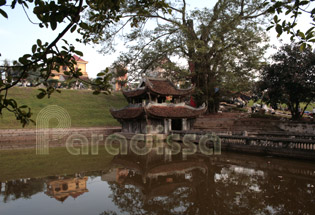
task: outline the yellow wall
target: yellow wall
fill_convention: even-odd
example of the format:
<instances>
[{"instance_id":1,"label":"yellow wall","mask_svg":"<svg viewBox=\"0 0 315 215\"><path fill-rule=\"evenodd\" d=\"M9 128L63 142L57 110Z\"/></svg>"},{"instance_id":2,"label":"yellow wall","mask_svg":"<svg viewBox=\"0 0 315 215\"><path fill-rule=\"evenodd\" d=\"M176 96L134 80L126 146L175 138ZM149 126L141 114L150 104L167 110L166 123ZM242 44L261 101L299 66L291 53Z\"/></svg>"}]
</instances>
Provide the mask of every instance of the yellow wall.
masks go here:
<instances>
[{"instance_id":1,"label":"yellow wall","mask_svg":"<svg viewBox=\"0 0 315 215\"><path fill-rule=\"evenodd\" d=\"M82 77L88 77L88 75L86 69L86 64L89 62L85 61L77 61L77 65L74 67L77 68L81 69L80 71L82 74L81 78ZM54 79L59 80L59 76L64 74L62 73L65 71L69 71L69 70L68 66L66 70L63 69L63 66L60 66L59 70L59 74L57 71L52 71L52 72L55 76L51 78Z\"/></svg>"}]
</instances>

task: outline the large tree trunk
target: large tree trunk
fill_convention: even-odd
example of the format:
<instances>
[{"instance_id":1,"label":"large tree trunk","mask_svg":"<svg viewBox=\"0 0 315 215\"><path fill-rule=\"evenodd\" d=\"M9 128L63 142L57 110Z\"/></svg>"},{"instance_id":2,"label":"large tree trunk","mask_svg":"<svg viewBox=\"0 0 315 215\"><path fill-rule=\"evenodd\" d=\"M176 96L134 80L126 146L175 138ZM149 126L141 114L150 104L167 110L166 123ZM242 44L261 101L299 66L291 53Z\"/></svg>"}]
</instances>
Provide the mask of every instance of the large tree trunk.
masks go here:
<instances>
[{"instance_id":1,"label":"large tree trunk","mask_svg":"<svg viewBox=\"0 0 315 215\"><path fill-rule=\"evenodd\" d=\"M214 72L210 70L210 64L208 63L201 63L197 62L199 63L194 63L194 70L192 78L193 85L194 83L196 87L196 93L195 91L194 97L198 106L203 105L201 104L206 103L207 107L207 112L210 113L215 113L218 111L219 105L219 92L215 90L216 84L214 73Z\"/></svg>"},{"instance_id":2,"label":"large tree trunk","mask_svg":"<svg viewBox=\"0 0 315 215\"><path fill-rule=\"evenodd\" d=\"M301 115L299 109L299 102L297 101L295 102L290 102L288 105L289 109L291 113L291 119L293 120L297 120L301 119Z\"/></svg>"}]
</instances>

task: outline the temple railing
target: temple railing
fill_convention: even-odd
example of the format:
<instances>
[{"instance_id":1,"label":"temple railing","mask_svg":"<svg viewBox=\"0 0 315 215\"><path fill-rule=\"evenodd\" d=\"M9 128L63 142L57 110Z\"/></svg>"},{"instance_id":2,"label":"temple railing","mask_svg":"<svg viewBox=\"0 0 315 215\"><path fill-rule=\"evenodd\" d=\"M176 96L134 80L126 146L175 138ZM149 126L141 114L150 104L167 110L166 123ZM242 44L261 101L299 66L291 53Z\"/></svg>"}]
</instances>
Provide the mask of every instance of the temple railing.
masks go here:
<instances>
[{"instance_id":1,"label":"temple railing","mask_svg":"<svg viewBox=\"0 0 315 215\"><path fill-rule=\"evenodd\" d=\"M270 137L264 136L252 136L230 135L225 135L212 133L219 137L221 141L222 146L235 145L240 145L247 146L279 149L296 150L311 151L315 151L315 140L313 135L307 135L303 136L301 134L297 136L299 138L293 138L291 135L287 138ZM196 141L198 141L201 136L211 132L201 131L171 131L172 134L180 134L182 137L186 134L196 134L197 136Z\"/></svg>"},{"instance_id":2,"label":"temple railing","mask_svg":"<svg viewBox=\"0 0 315 215\"><path fill-rule=\"evenodd\" d=\"M257 146L273 148L298 149L307 150L315 150L315 140L310 140L306 138L285 138L263 137L252 137L244 136L222 135L217 135L219 136L221 140L221 144L225 143L232 144L236 144L253 146Z\"/></svg>"}]
</instances>

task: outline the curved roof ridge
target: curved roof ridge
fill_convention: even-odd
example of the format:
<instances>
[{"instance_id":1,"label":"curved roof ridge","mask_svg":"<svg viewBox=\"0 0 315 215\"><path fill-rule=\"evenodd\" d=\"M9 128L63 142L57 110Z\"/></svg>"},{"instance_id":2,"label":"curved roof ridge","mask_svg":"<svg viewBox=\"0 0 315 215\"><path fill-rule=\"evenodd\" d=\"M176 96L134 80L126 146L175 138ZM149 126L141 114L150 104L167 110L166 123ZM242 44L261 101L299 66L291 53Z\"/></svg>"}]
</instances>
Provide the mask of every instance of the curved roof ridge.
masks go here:
<instances>
[{"instance_id":1,"label":"curved roof ridge","mask_svg":"<svg viewBox=\"0 0 315 215\"><path fill-rule=\"evenodd\" d=\"M141 106L126 106L126 107L116 110L112 108L110 110L111 115L115 118L118 119L132 119L140 117L144 112L144 108Z\"/></svg>"},{"instance_id":2,"label":"curved roof ridge","mask_svg":"<svg viewBox=\"0 0 315 215\"><path fill-rule=\"evenodd\" d=\"M201 107L195 108L191 106L184 104L177 105L171 104L166 104L150 103L144 107L144 109L145 113L153 117L164 118L196 118L200 115L204 113L206 111L206 107L207 106L203 105Z\"/></svg>"},{"instance_id":3,"label":"curved roof ridge","mask_svg":"<svg viewBox=\"0 0 315 215\"><path fill-rule=\"evenodd\" d=\"M181 89L175 86L173 82L169 79L165 78L153 78L147 77L145 80L146 85L150 91L156 94L167 96L169 95L174 96L186 96L190 94L194 88L195 87L186 88L188 89Z\"/></svg>"},{"instance_id":4,"label":"curved roof ridge","mask_svg":"<svg viewBox=\"0 0 315 215\"><path fill-rule=\"evenodd\" d=\"M139 87L135 89L129 90L124 90L123 88L122 92L125 97L136 97L144 94L145 92L146 94L147 88L146 86L143 87Z\"/></svg>"}]
</instances>

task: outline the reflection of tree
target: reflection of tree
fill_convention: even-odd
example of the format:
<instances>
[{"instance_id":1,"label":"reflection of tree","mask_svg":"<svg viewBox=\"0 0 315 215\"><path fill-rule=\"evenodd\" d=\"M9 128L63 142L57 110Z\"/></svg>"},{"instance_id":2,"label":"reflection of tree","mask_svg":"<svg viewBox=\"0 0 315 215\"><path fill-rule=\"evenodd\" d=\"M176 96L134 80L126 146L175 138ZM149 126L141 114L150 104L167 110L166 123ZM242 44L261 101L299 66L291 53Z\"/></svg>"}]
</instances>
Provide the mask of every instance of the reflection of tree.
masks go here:
<instances>
[{"instance_id":1,"label":"reflection of tree","mask_svg":"<svg viewBox=\"0 0 315 215\"><path fill-rule=\"evenodd\" d=\"M146 214L196 214L192 199L193 197L193 188L189 187L182 187L178 188L171 193L167 196L161 196L155 197L146 201L145 196L145 190L140 190L134 185L126 185L122 186L115 183L111 183L110 188L112 191L111 199L112 198L114 203L120 208L121 212L126 212L133 215Z\"/></svg>"},{"instance_id":2,"label":"reflection of tree","mask_svg":"<svg viewBox=\"0 0 315 215\"><path fill-rule=\"evenodd\" d=\"M100 214L101 215L117 215L117 213L112 211L105 211Z\"/></svg>"},{"instance_id":3,"label":"reflection of tree","mask_svg":"<svg viewBox=\"0 0 315 215\"><path fill-rule=\"evenodd\" d=\"M127 211L131 214L145 214L143 210L143 202L141 199L141 193L133 186L120 187L118 184L111 183L113 184L110 184L110 190L111 188L113 194L111 196L113 200L113 201L121 210L122 211Z\"/></svg>"},{"instance_id":4,"label":"reflection of tree","mask_svg":"<svg viewBox=\"0 0 315 215\"><path fill-rule=\"evenodd\" d=\"M127 156L116 157L113 161L125 168L117 168L115 182L109 182L112 193L111 198L118 207L121 213L134 214L197 214L200 212L198 207L202 207L198 201L204 193L203 191L207 178L208 171L206 165L193 159L182 161L174 158L174 162L166 162L163 157L153 156L146 157L129 155ZM104 214L114 213L115 212L105 211ZM129 167L129 171L125 170Z\"/></svg>"},{"instance_id":5,"label":"reflection of tree","mask_svg":"<svg viewBox=\"0 0 315 215\"><path fill-rule=\"evenodd\" d=\"M35 193L43 192L44 188L44 180L42 179L32 179L26 180L22 179L18 179L18 180L7 181L7 182L2 183L3 188L1 190L0 196L3 196L3 202L6 203L6 202L15 200L21 198L30 198L31 196L37 194Z\"/></svg>"},{"instance_id":6,"label":"reflection of tree","mask_svg":"<svg viewBox=\"0 0 315 215\"><path fill-rule=\"evenodd\" d=\"M266 174L261 175L251 171L253 174L246 174L246 170L253 170L240 167L236 168L245 170L245 172L236 172L228 168L223 168L222 170L228 169L227 171L223 171L216 176L219 176L215 183L215 198L221 202L218 207L215 207L214 211L219 214L313 214L314 206L314 188L312 192L306 185L313 180L307 179L296 178L296 176L290 175L283 176L271 171Z\"/></svg>"},{"instance_id":7,"label":"reflection of tree","mask_svg":"<svg viewBox=\"0 0 315 215\"><path fill-rule=\"evenodd\" d=\"M110 188L112 192L111 197L121 213L134 214L233 214L313 214L315 207L315 183L314 179L304 176L300 176L292 174L293 169L289 169L285 167L278 166L276 170L259 167L259 164L251 165L245 160L239 159L234 159L239 163L236 165L231 163L228 158L221 157L220 160L212 160L207 158L195 156L194 160L202 161L207 167L207 172L200 171L200 169L193 169L188 173L192 176L189 180L183 175L171 175L163 176L159 173L155 180L148 178L144 179L144 173L150 172L150 163L143 162L142 170L135 173L130 170L130 173L118 182L110 182ZM116 213L107 211L102 214L103 215ZM164 183L168 178L172 178L168 183ZM156 159L155 161L155 167L157 166ZM177 162L173 159L172 163ZM134 159L133 162L138 163Z\"/></svg>"}]
</instances>

